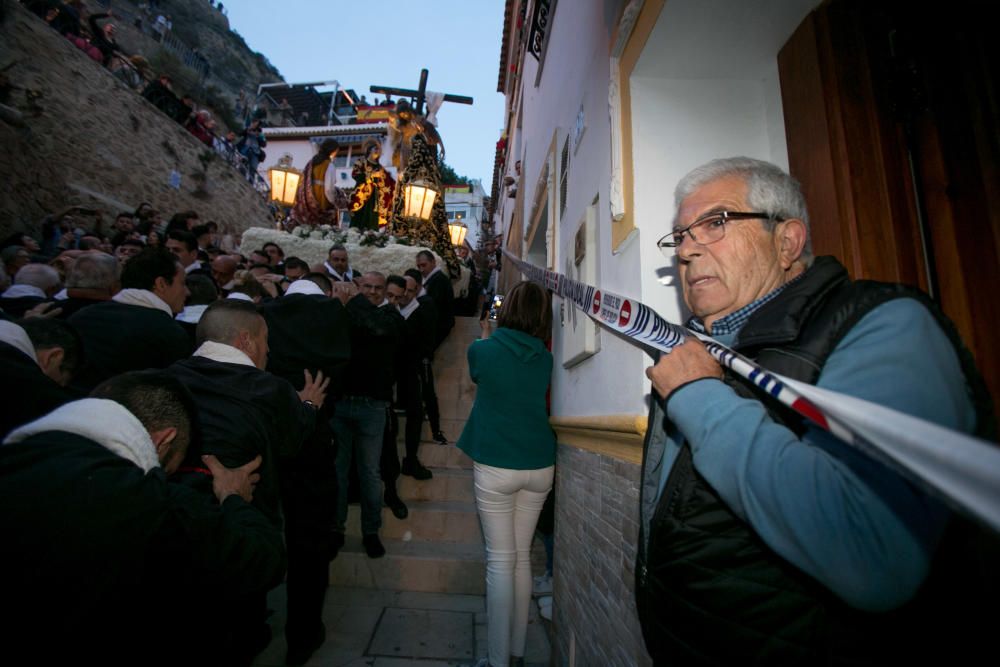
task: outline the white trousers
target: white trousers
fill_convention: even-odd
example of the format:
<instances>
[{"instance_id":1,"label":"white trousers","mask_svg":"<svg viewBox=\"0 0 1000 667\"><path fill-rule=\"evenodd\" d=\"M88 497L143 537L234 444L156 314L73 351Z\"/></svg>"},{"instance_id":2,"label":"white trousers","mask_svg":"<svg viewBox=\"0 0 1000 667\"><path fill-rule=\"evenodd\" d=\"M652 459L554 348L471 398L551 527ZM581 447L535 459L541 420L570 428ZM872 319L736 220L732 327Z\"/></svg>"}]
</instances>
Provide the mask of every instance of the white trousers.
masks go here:
<instances>
[{"instance_id":1,"label":"white trousers","mask_svg":"<svg viewBox=\"0 0 1000 667\"><path fill-rule=\"evenodd\" d=\"M520 470L501 468L475 463L474 476L476 501L486 543L487 564L486 571L488 626L488 656L490 665L507 667L511 655L523 658L532 588L530 548L534 531L545 500L553 484L554 466L532 470Z\"/></svg>"}]
</instances>

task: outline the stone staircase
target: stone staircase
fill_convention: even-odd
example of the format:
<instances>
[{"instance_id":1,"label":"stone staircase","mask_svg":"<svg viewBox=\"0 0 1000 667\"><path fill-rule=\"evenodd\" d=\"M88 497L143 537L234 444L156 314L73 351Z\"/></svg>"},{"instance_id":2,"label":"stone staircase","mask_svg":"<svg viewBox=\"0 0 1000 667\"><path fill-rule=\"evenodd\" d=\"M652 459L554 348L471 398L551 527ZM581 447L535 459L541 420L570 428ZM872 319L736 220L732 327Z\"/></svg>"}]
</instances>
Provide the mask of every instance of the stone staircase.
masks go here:
<instances>
[{"instance_id":1,"label":"stone staircase","mask_svg":"<svg viewBox=\"0 0 1000 667\"><path fill-rule=\"evenodd\" d=\"M409 508L409 516L403 520L396 519L388 508L383 508L383 526L380 534L387 551L384 558L368 559L361 544L360 506L349 507L346 544L330 567L330 586L335 587L437 593L485 595L485 569L483 540L474 500L471 460L453 444L444 446L425 441L419 448L419 459L433 474L432 480L420 481L404 475L397 482L398 493ZM471 409L476 388L469 378L466 359L467 346L481 334L478 319L459 317L451 333L439 349L435 361L435 384L441 415L442 430L452 442L457 441ZM402 459L404 418L400 416L399 454ZM424 423L424 440L430 440L429 427Z\"/></svg>"}]
</instances>

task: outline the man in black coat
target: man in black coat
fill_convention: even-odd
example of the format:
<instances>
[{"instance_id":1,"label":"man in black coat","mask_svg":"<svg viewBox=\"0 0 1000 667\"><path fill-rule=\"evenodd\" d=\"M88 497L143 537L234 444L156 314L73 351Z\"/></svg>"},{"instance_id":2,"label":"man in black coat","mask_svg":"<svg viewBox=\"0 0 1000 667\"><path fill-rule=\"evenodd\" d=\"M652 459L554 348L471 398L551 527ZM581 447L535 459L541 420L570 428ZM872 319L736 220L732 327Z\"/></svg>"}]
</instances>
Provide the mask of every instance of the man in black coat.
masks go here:
<instances>
[{"instance_id":1,"label":"man in black coat","mask_svg":"<svg viewBox=\"0 0 1000 667\"><path fill-rule=\"evenodd\" d=\"M406 417L405 436L405 447L406 455L402 463L401 472L420 480L430 479L433 474L420 463L417 456L423 419L422 395L420 378L424 370L425 360L432 358L435 321L433 309L422 304L417 297L420 286L414 277L408 275L400 280L398 276L390 276L387 285L387 297L398 309L405 322L404 329L405 333L399 362L397 366L397 401L404 408Z\"/></svg>"},{"instance_id":2,"label":"man in black coat","mask_svg":"<svg viewBox=\"0 0 1000 667\"><path fill-rule=\"evenodd\" d=\"M59 406L72 400L74 396L45 374L38 362L33 343L24 328L12 322L0 321L0 366L5 382L10 389L5 397L3 408L0 412L0 438L5 437L10 431L47 413Z\"/></svg>"},{"instance_id":3,"label":"man in black coat","mask_svg":"<svg viewBox=\"0 0 1000 667\"><path fill-rule=\"evenodd\" d=\"M388 408L391 401L394 381L395 355L400 335L399 323L388 311L381 308L385 301L385 275L370 271L361 277L361 293L348 300L346 307L350 318L351 346L352 352L343 394L337 399L332 426L337 442L338 509L337 530L342 541L347 517L347 481L352 460L357 465L361 491L361 521L364 547L370 558L384 557L385 550L379 538L383 497L380 475L380 462Z\"/></svg>"},{"instance_id":4,"label":"man in black coat","mask_svg":"<svg viewBox=\"0 0 1000 667\"><path fill-rule=\"evenodd\" d=\"M208 487L207 472L201 462L202 454L212 454L226 466L235 467L258 458L262 459L253 503L277 528L281 527L278 469L298 455L305 440L314 429L317 411L325 399L326 382L321 371L314 377L306 370L304 387L298 394L288 381L263 370L267 363L268 345L267 325L252 303L235 300L217 301L206 309L197 326L197 349L192 357L176 362L165 372L181 381L195 399L202 430L201 447L191 447L180 470L195 487ZM265 593L260 592L241 601L233 616L237 626L238 645L247 646L247 655L264 648L270 640Z\"/></svg>"},{"instance_id":5,"label":"man in black coat","mask_svg":"<svg viewBox=\"0 0 1000 667\"><path fill-rule=\"evenodd\" d=\"M434 345L435 350L439 347L454 326L455 322L454 311L454 294L451 282L447 274L437 267L435 256L429 251L423 250L417 254L416 265L423 278L423 287L434 302L437 308L437 320Z\"/></svg>"},{"instance_id":6,"label":"man in black coat","mask_svg":"<svg viewBox=\"0 0 1000 667\"><path fill-rule=\"evenodd\" d=\"M121 277L122 289L110 301L82 308L68 320L83 337L86 360L85 365L71 386L85 394L106 378L128 371L165 367L191 353L191 342L188 335L172 317L183 309L187 293L184 270L172 254L160 248L148 248L127 262Z\"/></svg>"},{"instance_id":7,"label":"man in black coat","mask_svg":"<svg viewBox=\"0 0 1000 667\"><path fill-rule=\"evenodd\" d=\"M325 639L325 628L321 621L324 598L328 585L329 561L344 543L335 539L337 484L333 438L329 423L333 413L332 401L328 400L319 408L314 433L304 444L300 454L279 469L282 505L284 510L286 543L289 555L289 569L286 587L288 602L285 633L288 644L287 664L304 664ZM284 296L261 304L259 311L267 323L269 352L267 366L269 372L288 381L297 389L304 388L306 370L322 373L328 381L327 395L341 394L351 350L348 317L343 304L349 294L338 291L338 298L333 298L330 280L322 273L311 273L291 284ZM356 291L354 284L348 281L342 285Z\"/></svg>"},{"instance_id":8,"label":"man in black coat","mask_svg":"<svg viewBox=\"0 0 1000 667\"><path fill-rule=\"evenodd\" d=\"M133 664L139 654L145 664L195 664L217 664L228 657L219 652L225 618L218 612L235 596L269 588L279 582L284 570L284 551L280 535L250 503L258 460L230 471L209 456L203 463L212 470L214 498L210 502L185 487L166 482L185 454L197 422L192 401L178 382L155 371L123 374L98 387L92 398L70 403L12 432L0 448L0 522L7 538L0 555L0 579L9 613L5 621L6 643L11 655L34 656L48 662L93 661L108 665Z\"/></svg>"},{"instance_id":9,"label":"man in black coat","mask_svg":"<svg viewBox=\"0 0 1000 667\"><path fill-rule=\"evenodd\" d=\"M75 259L67 274L65 286L67 298L54 301L52 308L58 308L60 312L54 316L65 320L83 308L110 300L120 290L120 281L121 265L115 257L100 251L87 251Z\"/></svg>"},{"instance_id":10,"label":"man in black coat","mask_svg":"<svg viewBox=\"0 0 1000 667\"><path fill-rule=\"evenodd\" d=\"M450 282L445 274L437 268L433 255L424 250L417 257L418 267L423 266L420 270L408 270L405 274L421 283L424 294L417 297L425 316L429 313L433 315L433 330L430 354L423 359L420 375L421 391L432 435L432 439L439 444L445 445L449 443L440 426L440 413L434 384L433 369L434 352L447 335L454 324L454 315L449 315L453 306L453 295ZM438 295L431 294L429 287Z\"/></svg>"}]
</instances>

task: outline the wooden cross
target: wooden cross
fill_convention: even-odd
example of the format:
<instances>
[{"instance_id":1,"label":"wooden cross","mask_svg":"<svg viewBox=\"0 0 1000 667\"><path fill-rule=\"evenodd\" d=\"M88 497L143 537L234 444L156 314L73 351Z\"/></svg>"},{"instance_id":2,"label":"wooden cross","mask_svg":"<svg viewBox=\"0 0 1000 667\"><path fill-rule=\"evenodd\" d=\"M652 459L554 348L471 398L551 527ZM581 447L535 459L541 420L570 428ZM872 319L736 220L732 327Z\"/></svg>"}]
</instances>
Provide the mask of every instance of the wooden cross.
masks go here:
<instances>
[{"instance_id":1,"label":"wooden cross","mask_svg":"<svg viewBox=\"0 0 1000 667\"><path fill-rule=\"evenodd\" d=\"M428 76L428 71L426 68L421 70L419 85L417 90L397 88L384 86L370 86L370 92L403 97L408 97L414 100L413 108L417 114L423 115L423 104L425 100L426 88L426 84ZM445 94L443 100L446 102L452 102L470 105L473 105L473 98L466 96Z\"/></svg>"}]
</instances>

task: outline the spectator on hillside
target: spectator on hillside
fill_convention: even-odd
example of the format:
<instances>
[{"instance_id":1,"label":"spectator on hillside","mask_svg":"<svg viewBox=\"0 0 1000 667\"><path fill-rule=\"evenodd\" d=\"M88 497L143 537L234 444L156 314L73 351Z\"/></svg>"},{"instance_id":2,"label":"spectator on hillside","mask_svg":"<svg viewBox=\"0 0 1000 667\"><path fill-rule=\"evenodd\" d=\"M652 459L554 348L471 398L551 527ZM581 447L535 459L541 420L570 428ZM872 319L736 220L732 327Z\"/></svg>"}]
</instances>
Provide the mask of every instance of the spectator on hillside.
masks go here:
<instances>
[{"instance_id":1,"label":"spectator on hillside","mask_svg":"<svg viewBox=\"0 0 1000 667\"><path fill-rule=\"evenodd\" d=\"M258 163L266 156L263 148L268 144L263 134L260 119L254 119L248 127L244 129L237 144L237 149L247 162L247 179L252 183L255 179Z\"/></svg>"},{"instance_id":2,"label":"spectator on hillside","mask_svg":"<svg viewBox=\"0 0 1000 667\"><path fill-rule=\"evenodd\" d=\"M151 78L151 70L148 62L142 55L135 55L126 59L121 57L115 59L111 68L113 74L130 88L135 91L143 90L146 85L147 80Z\"/></svg>"},{"instance_id":3,"label":"spectator on hillside","mask_svg":"<svg viewBox=\"0 0 1000 667\"><path fill-rule=\"evenodd\" d=\"M92 14L88 17L88 22L92 35L90 42L101 52L103 65L107 67L111 65L112 59L118 53L124 58L129 57L121 49L116 40L116 26L112 23L107 23L103 26L99 25L98 21L105 18L114 18L111 12Z\"/></svg>"},{"instance_id":4,"label":"spectator on hillside","mask_svg":"<svg viewBox=\"0 0 1000 667\"><path fill-rule=\"evenodd\" d=\"M209 111L202 109L191 115L185 126L187 130L201 142L207 146L212 147L214 140L214 132L215 122Z\"/></svg>"}]
</instances>

